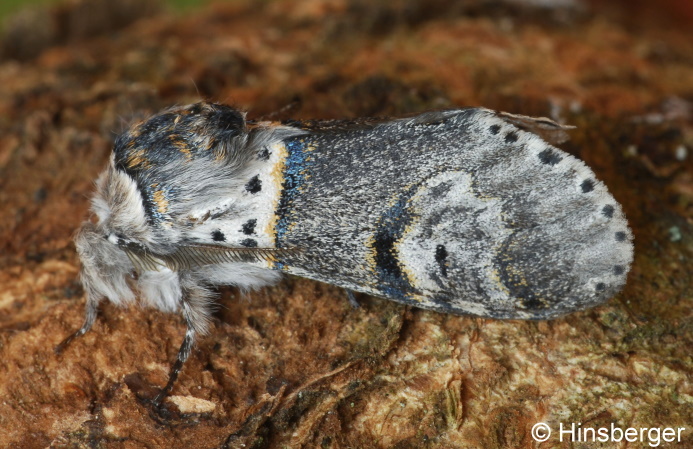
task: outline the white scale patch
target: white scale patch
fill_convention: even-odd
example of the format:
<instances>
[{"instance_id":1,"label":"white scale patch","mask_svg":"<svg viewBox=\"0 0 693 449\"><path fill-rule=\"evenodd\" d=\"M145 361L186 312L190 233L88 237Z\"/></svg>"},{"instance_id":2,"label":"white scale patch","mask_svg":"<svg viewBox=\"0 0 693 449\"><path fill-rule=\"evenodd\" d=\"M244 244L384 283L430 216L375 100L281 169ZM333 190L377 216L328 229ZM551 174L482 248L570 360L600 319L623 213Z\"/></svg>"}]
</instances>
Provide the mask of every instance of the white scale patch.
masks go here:
<instances>
[{"instance_id":1,"label":"white scale patch","mask_svg":"<svg viewBox=\"0 0 693 449\"><path fill-rule=\"evenodd\" d=\"M230 211L216 219L209 219L195 227L194 236L204 242L222 246L237 247L255 246L259 248L273 248L275 244L275 227L277 220L275 212L281 196L283 179L282 175L287 155L286 147L280 142L268 144L269 160L256 160L240 181L237 193L231 198L223 198L216 207L195 213L197 217L210 217L216 213ZM272 261L260 261L251 263L264 268L272 268ZM247 245L250 240L255 244ZM231 211L237 211L235 216Z\"/></svg>"},{"instance_id":2,"label":"white scale patch","mask_svg":"<svg viewBox=\"0 0 693 449\"><path fill-rule=\"evenodd\" d=\"M480 248L491 240L501 243L511 232L504 226L501 216L501 204L499 200L492 198L479 199L472 190L471 178L468 174L460 171L442 173L428 180L422 186L408 203L407 210L413 211L414 222L407 227L403 236L395 246L399 261L413 286L418 290L429 292L433 295L444 292L436 282L431 273L441 273L440 263L436 259L437 246L444 245L448 261L453 260L475 261L477 268L486 275L482 281L485 289L496 300L508 299L507 293L497 281L498 277L493 266L494 248ZM454 305L473 314L484 315L486 308L480 303L457 299ZM477 220L462 220L451 210L463 208L471 213L479 212ZM472 237L480 232L488 238L476 240ZM450 188L433 190L444 183ZM432 215L438 215L437 222L429 221Z\"/></svg>"},{"instance_id":3,"label":"white scale patch","mask_svg":"<svg viewBox=\"0 0 693 449\"><path fill-rule=\"evenodd\" d=\"M287 150L282 142L276 142L267 146L270 154L269 160L264 163L259 171L259 178L262 182L262 191L253 195L256 206L256 214L255 218L257 219L256 231L262 235L262 240L258 240L258 246L265 247L275 247L275 228L278 218L275 212L279 203L283 188L283 174L285 166L285 162L288 155Z\"/></svg>"}]
</instances>

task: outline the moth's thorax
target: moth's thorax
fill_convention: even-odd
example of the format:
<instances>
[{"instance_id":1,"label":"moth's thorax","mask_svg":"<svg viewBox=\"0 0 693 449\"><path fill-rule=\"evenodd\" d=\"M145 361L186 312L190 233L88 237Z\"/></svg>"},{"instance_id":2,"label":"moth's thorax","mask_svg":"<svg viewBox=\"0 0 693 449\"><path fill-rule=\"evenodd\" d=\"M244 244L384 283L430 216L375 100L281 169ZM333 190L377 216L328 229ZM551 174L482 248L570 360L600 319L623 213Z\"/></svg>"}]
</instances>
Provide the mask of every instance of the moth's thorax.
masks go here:
<instances>
[{"instance_id":1,"label":"moth's thorax","mask_svg":"<svg viewBox=\"0 0 693 449\"><path fill-rule=\"evenodd\" d=\"M116 141L111 170L126 178L119 184L126 184L133 197L139 197L140 210L136 211L138 223L145 223L148 244L173 247L180 244L210 244L246 248L272 248L275 244L274 230L277 219L275 213L283 186L281 174L284 168L286 155L281 138L297 131L267 123L254 123L246 125L243 114L229 107L204 103L187 107L173 108L133 127Z\"/></svg>"},{"instance_id":2,"label":"moth's thorax","mask_svg":"<svg viewBox=\"0 0 693 449\"><path fill-rule=\"evenodd\" d=\"M204 103L185 107L173 108L135 125L117 139L109 165L97 180L91 207L98 222L85 224L76 237L76 243L83 265L82 276L88 295L106 298L116 303L130 302L136 297L161 310L175 310L180 306L185 288L205 291L203 285L232 284L245 288L259 287L276 281L278 273L267 273L274 265L274 259L268 252L256 257L223 253L223 248L273 248L275 241L273 227L277 220L275 213L282 187L278 174L283 169L284 159L280 138L285 129L264 124L246 127L244 115L232 108Z\"/></svg>"}]
</instances>

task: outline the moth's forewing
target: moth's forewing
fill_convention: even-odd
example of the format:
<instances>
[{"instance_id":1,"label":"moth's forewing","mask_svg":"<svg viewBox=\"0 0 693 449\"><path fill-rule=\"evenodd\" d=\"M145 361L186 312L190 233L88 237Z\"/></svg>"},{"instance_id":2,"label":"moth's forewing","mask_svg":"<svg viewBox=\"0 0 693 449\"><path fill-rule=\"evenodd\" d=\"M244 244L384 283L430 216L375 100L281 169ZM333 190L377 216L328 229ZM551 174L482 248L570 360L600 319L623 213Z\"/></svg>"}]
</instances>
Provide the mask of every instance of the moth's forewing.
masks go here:
<instances>
[{"instance_id":1,"label":"moth's forewing","mask_svg":"<svg viewBox=\"0 0 693 449\"><path fill-rule=\"evenodd\" d=\"M291 137L275 145L274 150L285 154L281 196L276 213L275 240L277 247L300 247L303 252L280 258L277 267L287 272L428 309L500 318L546 319L598 304L613 296L624 285L632 257L631 234L619 205L585 164L512 123L531 128L533 118L511 116L514 121L483 108L436 112L394 121L364 123L312 122L302 126L309 134ZM549 120L538 119L537 127L551 128Z\"/></svg>"}]
</instances>

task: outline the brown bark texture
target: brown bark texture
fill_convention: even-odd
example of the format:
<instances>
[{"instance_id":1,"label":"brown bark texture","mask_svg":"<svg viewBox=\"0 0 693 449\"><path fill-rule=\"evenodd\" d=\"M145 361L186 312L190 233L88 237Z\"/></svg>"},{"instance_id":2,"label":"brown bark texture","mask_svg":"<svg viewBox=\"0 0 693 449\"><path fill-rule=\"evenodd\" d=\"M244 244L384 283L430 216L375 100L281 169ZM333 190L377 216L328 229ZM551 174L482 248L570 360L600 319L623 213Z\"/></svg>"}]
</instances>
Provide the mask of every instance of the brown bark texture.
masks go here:
<instances>
[{"instance_id":1,"label":"brown bark texture","mask_svg":"<svg viewBox=\"0 0 693 449\"><path fill-rule=\"evenodd\" d=\"M693 447L693 41L690 34L693 10L687 1L637 2L441 1L292 0L226 2L183 14L170 13L153 3L84 0L22 12L5 23L0 48L0 447L23 448L429 448L649 448L646 443L561 442L556 434L541 444L532 439L533 424L634 427L686 427L680 442L661 443L659 447ZM87 215L94 178L106 164L114 137L131 122L170 105L194 102L201 98L228 103L249 111L249 118L339 118L371 115L392 116L439 108L476 105L528 115L551 116L577 126L562 148L586 161L624 207L635 235L635 261L625 290L603 306L546 322L503 321L446 315L407 307L377 298L361 297L361 308L353 309L340 289L299 278L288 278L276 286L247 294L223 286L211 334L200 339L163 409L155 410L148 401L165 382L185 330L181 317L150 309L103 306L94 329L56 356L54 347L82 323L84 298L72 235Z\"/></svg>"}]
</instances>

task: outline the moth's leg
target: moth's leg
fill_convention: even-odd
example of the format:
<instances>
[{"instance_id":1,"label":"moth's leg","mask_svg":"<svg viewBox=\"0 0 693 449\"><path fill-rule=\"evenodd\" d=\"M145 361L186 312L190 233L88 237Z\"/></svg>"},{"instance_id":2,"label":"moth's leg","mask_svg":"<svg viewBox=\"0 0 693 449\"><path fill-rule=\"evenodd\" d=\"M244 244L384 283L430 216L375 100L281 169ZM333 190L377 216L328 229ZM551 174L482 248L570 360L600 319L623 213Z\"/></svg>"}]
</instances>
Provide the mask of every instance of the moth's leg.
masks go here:
<instances>
[{"instance_id":1,"label":"moth's leg","mask_svg":"<svg viewBox=\"0 0 693 449\"><path fill-rule=\"evenodd\" d=\"M353 309L357 309L360 308L360 304L351 290L345 289L345 291L347 295L348 300Z\"/></svg>"},{"instance_id":2,"label":"moth's leg","mask_svg":"<svg viewBox=\"0 0 693 449\"><path fill-rule=\"evenodd\" d=\"M177 358L169 373L167 384L153 400L154 405L158 407L165 398L165 397L169 395L182 369L185 362L190 354L195 341L195 336L196 332L188 321L186 316L187 328L186 333L178 352Z\"/></svg>"},{"instance_id":3,"label":"moth's leg","mask_svg":"<svg viewBox=\"0 0 693 449\"><path fill-rule=\"evenodd\" d=\"M85 317L83 325L76 331L70 335L57 345L54 350L56 354L60 354L74 339L83 335L91 329L97 317L98 313L99 299L93 299L88 296L85 308Z\"/></svg>"},{"instance_id":4,"label":"moth's leg","mask_svg":"<svg viewBox=\"0 0 693 449\"><path fill-rule=\"evenodd\" d=\"M167 384L153 400L154 405L158 407L170 393L183 367L191 352L195 342L195 338L197 334L205 334L209 325L210 317L211 313L210 308L210 292L191 277L185 275L181 275L181 283L183 287L182 312L187 327L184 339L178 351L176 360L169 373Z\"/></svg>"}]
</instances>

